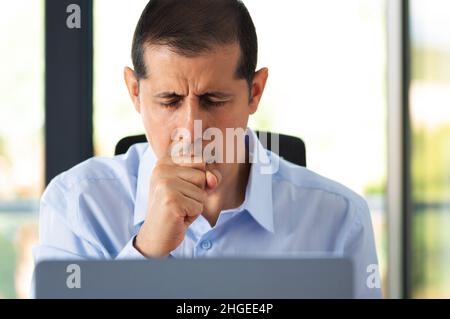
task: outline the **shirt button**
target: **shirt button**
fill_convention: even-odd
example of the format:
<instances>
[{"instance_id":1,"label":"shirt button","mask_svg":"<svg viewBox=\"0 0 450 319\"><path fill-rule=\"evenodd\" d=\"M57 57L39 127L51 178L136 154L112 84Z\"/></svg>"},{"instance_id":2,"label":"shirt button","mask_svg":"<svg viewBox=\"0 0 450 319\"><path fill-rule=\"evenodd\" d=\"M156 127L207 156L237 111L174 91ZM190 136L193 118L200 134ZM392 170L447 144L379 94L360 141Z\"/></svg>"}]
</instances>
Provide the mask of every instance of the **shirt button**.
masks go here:
<instances>
[{"instance_id":1,"label":"shirt button","mask_svg":"<svg viewBox=\"0 0 450 319\"><path fill-rule=\"evenodd\" d=\"M209 240L205 240L201 242L201 248L205 250L207 250L211 249L212 245L212 242Z\"/></svg>"}]
</instances>

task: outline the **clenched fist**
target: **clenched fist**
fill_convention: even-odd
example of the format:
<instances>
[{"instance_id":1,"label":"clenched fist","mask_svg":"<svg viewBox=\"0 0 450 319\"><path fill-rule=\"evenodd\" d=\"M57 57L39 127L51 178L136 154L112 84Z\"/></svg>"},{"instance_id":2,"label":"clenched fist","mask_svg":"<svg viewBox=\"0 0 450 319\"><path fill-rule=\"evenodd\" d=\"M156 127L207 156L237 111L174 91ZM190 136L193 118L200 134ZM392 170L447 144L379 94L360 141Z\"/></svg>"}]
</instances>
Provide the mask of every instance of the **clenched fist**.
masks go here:
<instances>
[{"instance_id":1,"label":"clenched fist","mask_svg":"<svg viewBox=\"0 0 450 319\"><path fill-rule=\"evenodd\" d=\"M204 162L196 163L190 159L172 161L172 157L168 156L159 160L153 170L150 183L147 216L135 240L134 245L137 250L146 257L158 258L167 256L181 244L189 227L203 211L204 203L209 191L215 189L221 181L221 174L216 170L208 171Z\"/></svg>"}]
</instances>

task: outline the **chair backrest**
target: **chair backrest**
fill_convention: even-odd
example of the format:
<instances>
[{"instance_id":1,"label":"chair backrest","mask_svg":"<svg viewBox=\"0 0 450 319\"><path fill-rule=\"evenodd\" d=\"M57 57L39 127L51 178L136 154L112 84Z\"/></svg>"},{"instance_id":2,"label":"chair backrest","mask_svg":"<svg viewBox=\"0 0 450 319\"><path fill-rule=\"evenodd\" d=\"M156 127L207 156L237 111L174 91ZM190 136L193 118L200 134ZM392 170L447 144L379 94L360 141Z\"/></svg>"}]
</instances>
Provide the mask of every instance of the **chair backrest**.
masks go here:
<instances>
[{"instance_id":1,"label":"chair backrest","mask_svg":"<svg viewBox=\"0 0 450 319\"><path fill-rule=\"evenodd\" d=\"M275 152L286 160L297 165L301 166L306 167L306 150L305 143L299 138L287 135L267 132L262 133L266 133L267 139L267 149ZM146 135L137 135L123 138L117 144L115 150L115 155L125 154L131 146L138 143L142 143L147 142ZM279 135L279 150L272 150L271 139L272 141L272 135ZM258 138L262 132L257 131Z\"/></svg>"}]
</instances>

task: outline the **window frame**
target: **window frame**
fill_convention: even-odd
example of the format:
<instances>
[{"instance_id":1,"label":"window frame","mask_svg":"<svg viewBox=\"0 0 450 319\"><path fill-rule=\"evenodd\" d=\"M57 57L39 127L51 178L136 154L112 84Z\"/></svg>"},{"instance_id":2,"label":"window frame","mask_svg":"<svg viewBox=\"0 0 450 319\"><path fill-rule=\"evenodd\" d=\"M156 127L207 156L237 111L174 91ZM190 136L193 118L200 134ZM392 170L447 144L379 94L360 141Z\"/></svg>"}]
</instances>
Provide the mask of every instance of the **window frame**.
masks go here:
<instances>
[{"instance_id":1,"label":"window frame","mask_svg":"<svg viewBox=\"0 0 450 319\"><path fill-rule=\"evenodd\" d=\"M58 174L93 156L93 18L93 2L89 0L46 0L45 7L45 173L46 185ZM69 15L66 11L69 4L77 4L81 9L81 29L69 29L65 23Z\"/></svg>"}]
</instances>

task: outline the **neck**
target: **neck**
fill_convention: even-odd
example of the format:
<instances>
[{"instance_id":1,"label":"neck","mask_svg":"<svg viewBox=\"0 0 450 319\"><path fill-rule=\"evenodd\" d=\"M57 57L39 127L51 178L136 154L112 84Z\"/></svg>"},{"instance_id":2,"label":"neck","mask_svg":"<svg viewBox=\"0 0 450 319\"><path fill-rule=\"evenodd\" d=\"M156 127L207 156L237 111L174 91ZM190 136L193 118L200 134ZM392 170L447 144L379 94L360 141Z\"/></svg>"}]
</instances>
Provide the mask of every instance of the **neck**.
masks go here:
<instances>
[{"instance_id":1,"label":"neck","mask_svg":"<svg viewBox=\"0 0 450 319\"><path fill-rule=\"evenodd\" d=\"M203 215L208 221L212 227L216 224L221 211L236 208L240 206L244 202L246 189L251 166L251 164L246 161L245 163L227 164L232 166L228 167L226 174L224 174L222 182L219 186L206 200Z\"/></svg>"}]
</instances>

